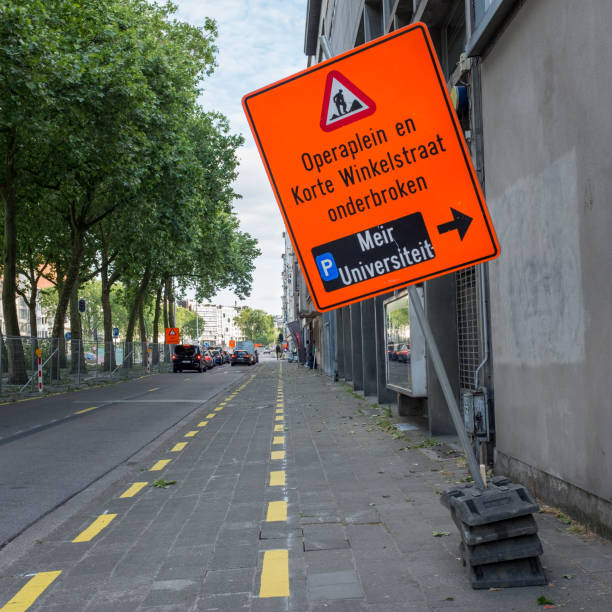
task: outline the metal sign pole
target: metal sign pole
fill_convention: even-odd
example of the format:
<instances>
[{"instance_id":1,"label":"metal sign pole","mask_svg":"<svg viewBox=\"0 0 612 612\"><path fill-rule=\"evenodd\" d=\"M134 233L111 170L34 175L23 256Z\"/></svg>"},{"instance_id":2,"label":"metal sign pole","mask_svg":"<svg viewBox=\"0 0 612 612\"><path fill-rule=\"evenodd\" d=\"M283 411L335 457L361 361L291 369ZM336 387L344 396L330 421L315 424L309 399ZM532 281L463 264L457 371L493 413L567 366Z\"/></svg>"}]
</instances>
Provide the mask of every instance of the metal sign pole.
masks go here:
<instances>
[{"instance_id":1,"label":"metal sign pole","mask_svg":"<svg viewBox=\"0 0 612 612\"><path fill-rule=\"evenodd\" d=\"M425 337L430 357L437 375L456 430L464 450L472 477L475 484L479 489L486 489L477 462L468 439L455 397L450 383L433 334L426 317L424 309L415 285L409 285L408 290L411 304Z\"/></svg>"}]
</instances>

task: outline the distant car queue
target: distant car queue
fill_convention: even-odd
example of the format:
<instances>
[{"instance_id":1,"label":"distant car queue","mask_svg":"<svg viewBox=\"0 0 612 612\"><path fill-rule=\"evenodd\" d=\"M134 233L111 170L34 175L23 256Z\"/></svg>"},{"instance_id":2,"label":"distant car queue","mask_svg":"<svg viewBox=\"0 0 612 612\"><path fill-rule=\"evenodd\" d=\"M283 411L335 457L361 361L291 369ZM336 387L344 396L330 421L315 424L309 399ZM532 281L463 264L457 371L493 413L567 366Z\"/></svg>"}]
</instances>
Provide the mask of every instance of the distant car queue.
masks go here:
<instances>
[{"instance_id":1,"label":"distant car queue","mask_svg":"<svg viewBox=\"0 0 612 612\"><path fill-rule=\"evenodd\" d=\"M249 365L255 364L259 361L258 354L252 342L239 342L235 348L230 352L220 347L203 347L193 344L180 344L175 346L172 358L172 368L174 373L181 372L185 370L196 371L202 373L217 366L221 366L229 362L232 366L242 363Z\"/></svg>"}]
</instances>

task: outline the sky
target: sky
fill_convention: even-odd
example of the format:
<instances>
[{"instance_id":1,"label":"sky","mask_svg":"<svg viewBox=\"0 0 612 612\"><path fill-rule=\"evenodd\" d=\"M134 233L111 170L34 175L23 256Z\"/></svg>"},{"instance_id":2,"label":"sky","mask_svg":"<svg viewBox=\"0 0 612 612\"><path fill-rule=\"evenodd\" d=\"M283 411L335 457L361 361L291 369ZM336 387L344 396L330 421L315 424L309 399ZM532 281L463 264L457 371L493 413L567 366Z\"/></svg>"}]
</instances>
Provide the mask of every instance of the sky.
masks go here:
<instances>
[{"instance_id":1,"label":"sky","mask_svg":"<svg viewBox=\"0 0 612 612\"><path fill-rule=\"evenodd\" d=\"M262 255L255 261L254 281L251 296L239 304L263 310L271 314L281 314L281 255L284 249L282 237L284 225L241 105L241 100L244 95L305 68L307 57L303 54L306 0L174 0L179 9L177 17L195 25L202 25L206 16L215 19L219 29L217 62L218 66L214 75L203 82L203 92L200 102L204 109L220 111L229 119L232 131L243 135L246 143L237 151L240 162L239 177L234 188L243 197L235 202L235 207L242 229L257 238ZM216 304L233 305L237 299L230 291L224 291L210 300Z\"/></svg>"}]
</instances>

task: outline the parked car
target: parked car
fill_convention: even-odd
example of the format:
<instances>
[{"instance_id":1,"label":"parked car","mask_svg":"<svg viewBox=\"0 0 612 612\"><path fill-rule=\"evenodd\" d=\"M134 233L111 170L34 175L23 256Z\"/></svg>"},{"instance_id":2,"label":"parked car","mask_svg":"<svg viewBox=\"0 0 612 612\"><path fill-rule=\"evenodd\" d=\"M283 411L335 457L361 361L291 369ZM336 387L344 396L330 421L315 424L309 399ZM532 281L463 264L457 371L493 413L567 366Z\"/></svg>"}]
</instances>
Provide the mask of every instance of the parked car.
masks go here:
<instances>
[{"instance_id":1,"label":"parked car","mask_svg":"<svg viewBox=\"0 0 612 612\"><path fill-rule=\"evenodd\" d=\"M271 348L269 347L265 347L263 353L264 355L269 354L267 355L271 354Z\"/></svg>"},{"instance_id":2,"label":"parked car","mask_svg":"<svg viewBox=\"0 0 612 612\"><path fill-rule=\"evenodd\" d=\"M212 369L215 365L215 361L213 356L210 350L203 350L202 353L202 359L206 369Z\"/></svg>"},{"instance_id":3,"label":"parked car","mask_svg":"<svg viewBox=\"0 0 612 612\"><path fill-rule=\"evenodd\" d=\"M186 345L176 345L172 356L173 372L181 372L184 370L195 370L201 373L206 369L204 364L202 361L202 355L200 349L197 345Z\"/></svg>"},{"instance_id":4,"label":"parked car","mask_svg":"<svg viewBox=\"0 0 612 612\"><path fill-rule=\"evenodd\" d=\"M253 364L258 362L258 352L253 342L251 341L239 341L236 345L236 350L245 351L254 356Z\"/></svg>"},{"instance_id":5,"label":"parked car","mask_svg":"<svg viewBox=\"0 0 612 612\"><path fill-rule=\"evenodd\" d=\"M410 360L411 350L407 344L402 344L397 351L397 360L401 362L406 363Z\"/></svg>"},{"instance_id":6,"label":"parked car","mask_svg":"<svg viewBox=\"0 0 612 612\"><path fill-rule=\"evenodd\" d=\"M242 363L250 366L255 363L255 357L254 353L247 350L236 349L232 352L231 357L231 366Z\"/></svg>"}]
</instances>

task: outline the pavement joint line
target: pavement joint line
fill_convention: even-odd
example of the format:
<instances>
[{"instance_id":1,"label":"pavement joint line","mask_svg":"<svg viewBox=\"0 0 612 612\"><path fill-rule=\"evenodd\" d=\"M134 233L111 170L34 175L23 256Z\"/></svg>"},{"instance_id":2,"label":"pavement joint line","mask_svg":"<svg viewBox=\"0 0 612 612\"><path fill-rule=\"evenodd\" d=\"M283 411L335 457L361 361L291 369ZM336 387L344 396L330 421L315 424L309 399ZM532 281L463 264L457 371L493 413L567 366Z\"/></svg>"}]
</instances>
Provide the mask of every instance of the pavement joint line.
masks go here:
<instances>
[{"instance_id":1,"label":"pavement joint line","mask_svg":"<svg viewBox=\"0 0 612 612\"><path fill-rule=\"evenodd\" d=\"M260 585L259 598L286 597L290 597L288 550L273 550L265 551L264 555Z\"/></svg>"},{"instance_id":2,"label":"pavement joint line","mask_svg":"<svg viewBox=\"0 0 612 612\"><path fill-rule=\"evenodd\" d=\"M0 612L23 612L32 606L38 598L62 572L61 570L55 571L37 572L0 610Z\"/></svg>"},{"instance_id":3,"label":"pavement joint line","mask_svg":"<svg viewBox=\"0 0 612 612\"><path fill-rule=\"evenodd\" d=\"M148 482L141 481L139 482L135 482L127 489L120 496L120 498L129 498L133 497L145 487L148 485Z\"/></svg>"},{"instance_id":4,"label":"pavement joint line","mask_svg":"<svg viewBox=\"0 0 612 612\"><path fill-rule=\"evenodd\" d=\"M207 426L208 422L209 421L202 421L196 426L200 427L204 427Z\"/></svg>"},{"instance_id":5,"label":"pavement joint line","mask_svg":"<svg viewBox=\"0 0 612 612\"><path fill-rule=\"evenodd\" d=\"M186 437L193 437L198 434L198 430L192 430L188 432L183 436Z\"/></svg>"},{"instance_id":6,"label":"pavement joint line","mask_svg":"<svg viewBox=\"0 0 612 612\"><path fill-rule=\"evenodd\" d=\"M270 474L269 486L286 486L286 472L283 470L272 470Z\"/></svg>"},{"instance_id":7,"label":"pavement joint line","mask_svg":"<svg viewBox=\"0 0 612 612\"><path fill-rule=\"evenodd\" d=\"M117 514L102 514L95 519L91 525L79 534L76 538L71 541L74 543L89 542L111 523L117 516Z\"/></svg>"},{"instance_id":8,"label":"pavement joint line","mask_svg":"<svg viewBox=\"0 0 612 612\"><path fill-rule=\"evenodd\" d=\"M179 452L181 451L187 446L188 442L178 442L180 443L176 443L170 452Z\"/></svg>"},{"instance_id":9,"label":"pavement joint line","mask_svg":"<svg viewBox=\"0 0 612 612\"><path fill-rule=\"evenodd\" d=\"M287 503L284 499L280 501L270 501L268 505L266 517L266 522L287 522Z\"/></svg>"},{"instance_id":10,"label":"pavement joint line","mask_svg":"<svg viewBox=\"0 0 612 612\"><path fill-rule=\"evenodd\" d=\"M170 459L163 459L165 460L160 460L155 463L150 469L149 471L160 471L164 469L172 460Z\"/></svg>"},{"instance_id":11,"label":"pavement joint line","mask_svg":"<svg viewBox=\"0 0 612 612\"><path fill-rule=\"evenodd\" d=\"M78 415L86 413L94 410L98 408L100 406L93 406L74 412L75 415Z\"/></svg>"}]
</instances>

